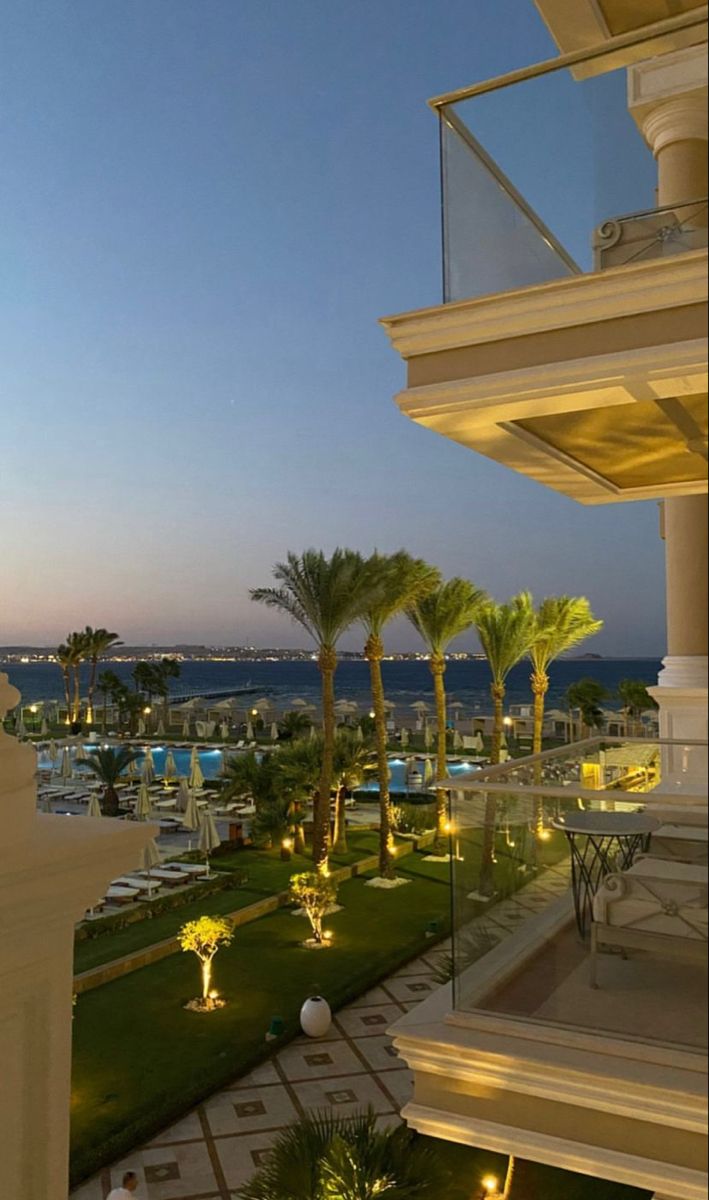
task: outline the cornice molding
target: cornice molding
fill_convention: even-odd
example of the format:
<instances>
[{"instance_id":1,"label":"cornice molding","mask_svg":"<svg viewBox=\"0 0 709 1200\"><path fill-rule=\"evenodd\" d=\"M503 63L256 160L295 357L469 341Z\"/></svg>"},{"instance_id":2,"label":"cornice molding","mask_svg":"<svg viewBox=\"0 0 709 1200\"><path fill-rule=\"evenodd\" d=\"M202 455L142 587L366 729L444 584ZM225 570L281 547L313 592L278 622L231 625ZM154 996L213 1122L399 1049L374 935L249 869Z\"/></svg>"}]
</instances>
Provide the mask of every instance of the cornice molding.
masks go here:
<instances>
[{"instance_id":1,"label":"cornice molding","mask_svg":"<svg viewBox=\"0 0 709 1200\"><path fill-rule=\"evenodd\" d=\"M706 1175L659 1161L646 1159L601 1147L597 1147L530 1131L453 1114L444 1114L437 1109L411 1102L401 1113L408 1124L420 1132L433 1137L508 1155L511 1149L520 1158L551 1165L570 1172L613 1181L653 1192L682 1197L682 1200L706 1200L707 1190Z\"/></svg>"},{"instance_id":2,"label":"cornice molding","mask_svg":"<svg viewBox=\"0 0 709 1200\"><path fill-rule=\"evenodd\" d=\"M700 250L663 259L612 268L602 272L570 277L531 287L380 318L395 349L406 359L421 355L605 321L704 302L707 297L707 250Z\"/></svg>"}]
</instances>

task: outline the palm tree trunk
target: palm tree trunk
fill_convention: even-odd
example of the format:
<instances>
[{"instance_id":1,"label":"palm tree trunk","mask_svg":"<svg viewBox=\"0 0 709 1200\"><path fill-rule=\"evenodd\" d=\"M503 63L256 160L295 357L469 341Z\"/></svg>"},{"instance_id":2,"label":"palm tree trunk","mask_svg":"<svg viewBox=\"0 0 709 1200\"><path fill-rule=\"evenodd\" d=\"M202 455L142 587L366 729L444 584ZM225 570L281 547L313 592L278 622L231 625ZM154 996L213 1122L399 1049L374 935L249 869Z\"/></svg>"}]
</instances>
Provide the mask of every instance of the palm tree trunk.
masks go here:
<instances>
[{"instance_id":1,"label":"palm tree trunk","mask_svg":"<svg viewBox=\"0 0 709 1200\"><path fill-rule=\"evenodd\" d=\"M447 761L446 699L444 680L445 660L442 655L431 656L430 667L434 682L434 692L437 717L437 777L442 780L448 776ZM440 788L436 793L436 838L434 848L434 855L444 856L448 853L449 839L448 793Z\"/></svg>"},{"instance_id":2,"label":"palm tree trunk","mask_svg":"<svg viewBox=\"0 0 709 1200\"><path fill-rule=\"evenodd\" d=\"M372 636L368 640L364 651L370 665L371 688L375 723L376 748L379 785L380 815L379 870L381 878L392 880L396 878L393 829L394 825L389 784L389 766L387 750L387 728L385 702L381 665L384 651L383 643L380 638Z\"/></svg>"},{"instance_id":3,"label":"palm tree trunk","mask_svg":"<svg viewBox=\"0 0 709 1200\"><path fill-rule=\"evenodd\" d=\"M346 788L341 784L337 787L336 797L335 818L333 840L333 851L338 854L347 854L348 848L346 826L346 809L345 805L346 795Z\"/></svg>"},{"instance_id":4,"label":"palm tree trunk","mask_svg":"<svg viewBox=\"0 0 709 1200\"><path fill-rule=\"evenodd\" d=\"M534 698L534 719L533 752L536 756L542 752L543 742L543 731L545 704L545 697L549 687L549 679L547 673L540 671L532 673L531 680L532 690ZM537 838L544 832L544 814L543 797L540 793L534 796L534 825ZM541 783L541 764L535 764L534 773L536 783Z\"/></svg>"},{"instance_id":5,"label":"palm tree trunk","mask_svg":"<svg viewBox=\"0 0 709 1200\"><path fill-rule=\"evenodd\" d=\"M73 668L74 676L74 698L72 716L72 721L78 723L80 719L81 711L80 682L80 663L76 663Z\"/></svg>"},{"instance_id":6,"label":"palm tree trunk","mask_svg":"<svg viewBox=\"0 0 709 1200\"><path fill-rule=\"evenodd\" d=\"M88 688L88 701L86 717L87 724L93 724L94 718L93 705L98 662L98 658L94 656L91 660L91 670Z\"/></svg>"},{"instance_id":7,"label":"palm tree trunk","mask_svg":"<svg viewBox=\"0 0 709 1200\"><path fill-rule=\"evenodd\" d=\"M330 837L330 801L332 786L335 732L336 728L334 680L337 664L337 657L334 649L323 646L320 651L319 663L322 679L323 743L320 785L314 812L313 859L317 869L325 869L327 865Z\"/></svg>"},{"instance_id":8,"label":"palm tree trunk","mask_svg":"<svg viewBox=\"0 0 709 1200\"><path fill-rule=\"evenodd\" d=\"M107 705L108 697L107 692L104 691L103 696L102 719L102 731L104 735L106 733L107 719Z\"/></svg>"},{"instance_id":9,"label":"palm tree trunk","mask_svg":"<svg viewBox=\"0 0 709 1200\"><path fill-rule=\"evenodd\" d=\"M488 793L485 807L479 891L482 895L491 897L495 890L494 872L495 852L495 835L497 819L497 799L495 793ZM491 690L494 708L493 731L491 755L491 761L494 766L500 762L502 737L504 726L504 699L506 691L504 683L497 682L492 685Z\"/></svg>"},{"instance_id":10,"label":"palm tree trunk","mask_svg":"<svg viewBox=\"0 0 709 1200\"><path fill-rule=\"evenodd\" d=\"M67 724L71 723L72 715L72 706L69 667L62 667L62 671L67 713Z\"/></svg>"},{"instance_id":11,"label":"palm tree trunk","mask_svg":"<svg viewBox=\"0 0 709 1200\"><path fill-rule=\"evenodd\" d=\"M510 1155L503 1195L503 1200L510 1200L512 1191L512 1187L515 1173L516 1161L514 1157Z\"/></svg>"},{"instance_id":12,"label":"palm tree trunk","mask_svg":"<svg viewBox=\"0 0 709 1200\"><path fill-rule=\"evenodd\" d=\"M119 802L118 795L113 785L106 785L104 792L104 815L109 816L117 816L119 809Z\"/></svg>"}]
</instances>

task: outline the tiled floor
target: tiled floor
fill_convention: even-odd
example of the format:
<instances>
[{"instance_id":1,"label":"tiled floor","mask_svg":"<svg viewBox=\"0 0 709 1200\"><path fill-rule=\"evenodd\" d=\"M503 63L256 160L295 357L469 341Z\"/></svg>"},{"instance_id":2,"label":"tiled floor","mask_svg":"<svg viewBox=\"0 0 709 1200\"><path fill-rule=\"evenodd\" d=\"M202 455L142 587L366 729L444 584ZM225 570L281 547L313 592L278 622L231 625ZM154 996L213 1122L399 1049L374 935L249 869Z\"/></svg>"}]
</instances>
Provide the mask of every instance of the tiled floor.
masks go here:
<instances>
[{"instance_id":1,"label":"tiled floor","mask_svg":"<svg viewBox=\"0 0 709 1200\"><path fill-rule=\"evenodd\" d=\"M270 1061L215 1095L152 1141L72 1193L71 1200L104 1200L111 1188L119 1185L124 1170L136 1170L140 1181L136 1200L238 1200L238 1192L264 1160L277 1133L303 1113L329 1108L344 1115L372 1106L384 1125L399 1122L398 1114L411 1095L411 1074L397 1055L385 1031L403 1014L425 999L437 985L436 972L451 947L443 943L397 973L338 1014L326 1039L314 1042L302 1037L293 1042ZM568 869L563 865L547 872L512 898L495 906L480 921L492 943L503 939L527 918L568 888Z\"/></svg>"}]
</instances>

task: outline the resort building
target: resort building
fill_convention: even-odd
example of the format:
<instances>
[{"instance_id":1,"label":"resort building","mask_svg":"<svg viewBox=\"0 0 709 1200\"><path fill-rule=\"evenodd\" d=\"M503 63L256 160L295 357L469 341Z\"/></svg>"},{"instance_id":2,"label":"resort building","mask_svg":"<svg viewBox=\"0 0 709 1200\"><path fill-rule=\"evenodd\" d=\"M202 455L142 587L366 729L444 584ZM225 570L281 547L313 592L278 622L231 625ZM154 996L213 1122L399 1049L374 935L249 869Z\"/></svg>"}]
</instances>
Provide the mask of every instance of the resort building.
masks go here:
<instances>
[{"instance_id":1,"label":"resort building","mask_svg":"<svg viewBox=\"0 0 709 1200\"><path fill-rule=\"evenodd\" d=\"M694 0L535 0L559 50L559 57L430 101L440 123L444 230L444 304L383 319L385 330L406 364L406 386L395 399L408 418L586 505L659 500L667 566L667 653L654 695L659 705L660 750L655 762L635 747L580 743L575 756L546 754L523 769L497 768L457 784L453 800L456 829L482 828L491 803L526 803L540 814L539 835L550 812L573 840L573 810L612 811L640 831L639 806L660 821L694 825L704 846L703 866L653 866L654 873L684 880L680 887L612 877L593 901L594 926L624 928L625 945L641 949L626 959L604 955L598 965L600 990L591 988L589 945L575 929L571 899L557 903L472 967L466 939L466 900L477 894L466 863L456 863L455 980L395 1027L396 1045L416 1075L415 1095L404 1116L420 1131L647 1190L659 1200L706 1200L706 957L707 691L707 8ZM615 907L621 895L636 908L627 922ZM662 955L688 949L701 953L670 962ZM580 922L590 916L577 893ZM645 943L636 925L656 936Z\"/></svg>"}]
</instances>

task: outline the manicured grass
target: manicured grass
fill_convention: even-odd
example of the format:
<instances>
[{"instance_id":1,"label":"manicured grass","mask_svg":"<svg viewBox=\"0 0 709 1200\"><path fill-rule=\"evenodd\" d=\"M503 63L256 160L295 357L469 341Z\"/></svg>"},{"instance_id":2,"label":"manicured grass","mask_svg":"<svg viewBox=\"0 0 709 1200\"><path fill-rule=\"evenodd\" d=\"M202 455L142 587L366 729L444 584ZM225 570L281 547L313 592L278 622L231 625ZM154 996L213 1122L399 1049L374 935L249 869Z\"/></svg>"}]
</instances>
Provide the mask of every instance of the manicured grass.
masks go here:
<instances>
[{"instance_id":1,"label":"manicured grass","mask_svg":"<svg viewBox=\"0 0 709 1200\"><path fill-rule=\"evenodd\" d=\"M431 945L424 934L431 921L439 921L442 933L448 926L449 894L447 883L416 877L410 886L387 893L365 887L359 878L341 887L342 912L329 919L336 938L330 950L314 953L301 946L308 932L306 922L285 910L237 930L232 946L220 952L215 962L215 985L228 1001L226 1008L205 1016L186 1011L183 1004L199 992L199 970L193 954L177 954L80 997L76 1008L72 1110L72 1178L75 1182L154 1134L208 1094L246 1070L269 1052L264 1038L273 1015L284 1017L288 1037L297 1032L299 1010L304 998L315 990L325 995L336 1009ZM209 898L202 902L202 912L213 911Z\"/></svg>"},{"instance_id":2,"label":"manicured grass","mask_svg":"<svg viewBox=\"0 0 709 1200\"><path fill-rule=\"evenodd\" d=\"M576 1175L528 1162L518 1162L510 1200L650 1200L650 1193L601 1180ZM433 1144L451 1170L452 1180L444 1200L480 1200L482 1179L489 1175L504 1181L508 1159L492 1153L432 1140Z\"/></svg>"},{"instance_id":3,"label":"manicured grass","mask_svg":"<svg viewBox=\"0 0 709 1200\"><path fill-rule=\"evenodd\" d=\"M78 974L174 936L183 924L207 911L220 915L235 912L264 898L287 890L291 876L299 871L308 871L313 864L309 858L296 855L288 862L281 861L279 851L236 850L213 859L213 870L238 870L245 879L244 884L186 904L178 909L132 925L115 932L75 943L74 970ZM367 830L356 830L350 837L349 853L345 856L332 856L333 867L349 865L375 853L377 848L377 834Z\"/></svg>"}]
</instances>

